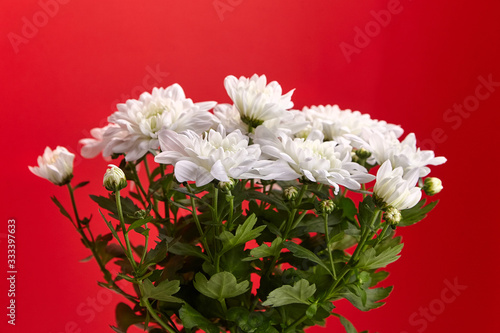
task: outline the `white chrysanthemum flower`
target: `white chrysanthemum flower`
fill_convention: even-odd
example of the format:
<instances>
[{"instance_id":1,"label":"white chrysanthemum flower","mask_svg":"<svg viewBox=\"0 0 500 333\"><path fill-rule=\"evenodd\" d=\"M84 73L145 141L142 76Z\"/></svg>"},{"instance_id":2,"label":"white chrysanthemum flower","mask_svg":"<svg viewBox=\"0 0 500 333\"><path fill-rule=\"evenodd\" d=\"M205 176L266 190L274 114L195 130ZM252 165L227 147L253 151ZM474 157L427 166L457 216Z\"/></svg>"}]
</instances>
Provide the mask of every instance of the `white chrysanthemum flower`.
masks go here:
<instances>
[{"instance_id":1,"label":"white chrysanthemum flower","mask_svg":"<svg viewBox=\"0 0 500 333\"><path fill-rule=\"evenodd\" d=\"M341 110L338 105L329 105L323 106L318 106L304 107L303 112L306 118L310 123L311 129L317 129L323 132L326 140L337 140L341 137L346 137L346 135L355 135L367 141L370 136L371 132L386 133L392 132L398 137L402 135L403 130L400 126L377 120L371 119L370 114L363 114L359 111L345 110Z\"/></svg>"},{"instance_id":2,"label":"white chrysanthemum flower","mask_svg":"<svg viewBox=\"0 0 500 333\"><path fill-rule=\"evenodd\" d=\"M434 151L430 150L420 150L416 145L416 138L414 133L408 134L404 140L400 142L394 135L388 135L384 136L379 133L373 133L369 140L369 145L365 148L372 152L372 156L378 164L381 164L388 160L391 162L393 167L402 167L405 173L417 168L419 177L424 177L430 173L430 168L426 165L439 165L446 162L446 157L435 157Z\"/></svg>"},{"instance_id":3,"label":"white chrysanthemum flower","mask_svg":"<svg viewBox=\"0 0 500 333\"><path fill-rule=\"evenodd\" d=\"M270 119L282 117L285 112L293 106L291 99L293 90L282 96L282 88L275 80L266 85L267 80L265 75L259 76L255 74L251 78L241 77L238 79L232 75L225 78L224 83L227 92L240 114L241 120L249 126L254 128L260 125L265 121Z\"/></svg>"},{"instance_id":4,"label":"white chrysanthemum flower","mask_svg":"<svg viewBox=\"0 0 500 333\"><path fill-rule=\"evenodd\" d=\"M151 94L146 92L142 94L138 100L131 99L122 104L117 105L118 111L112 114L108 119L111 124L103 129L97 130L92 134L96 139L84 139L85 151L81 153L93 157L98 149L102 147L104 156L109 156L114 153L126 153L126 161L134 161L142 157L151 149L159 149L158 133L163 129L168 129L178 132L191 130L197 133L202 133L216 124L216 118L208 111L217 104L213 102L194 103L191 99L185 97L183 89L176 83L166 88L154 88Z\"/></svg>"},{"instance_id":5,"label":"white chrysanthemum flower","mask_svg":"<svg viewBox=\"0 0 500 333\"><path fill-rule=\"evenodd\" d=\"M360 189L360 183L365 183L373 180L374 176L369 174L365 168L358 164L351 161L351 148L345 141L340 143L333 141L323 142L323 135L317 131L310 134L307 139L299 138L293 139L282 132L274 133L264 127L257 127L255 135L255 142L260 144L263 154L269 157L272 161L261 161L257 168L264 179L289 180L304 177L310 181L322 183L334 187L337 194L340 184L350 189Z\"/></svg>"},{"instance_id":6,"label":"white chrysanthemum flower","mask_svg":"<svg viewBox=\"0 0 500 333\"><path fill-rule=\"evenodd\" d=\"M95 128L91 129L90 133L94 138L85 138L80 140L79 143L83 145L81 149L81 155L85 158L93 158L102 152L104 157L112 155L111 149L106 150L107 145L113 140L118 140L122 139L127 136L127 132L121 130L120 126L115 124L109 124L102 128Z\"/></svg>"},{"instance_id":7,"label":"white chrysanthemum flower","mask_svg":"<svg viewBox=\"0 0 500 333\"><path fill-rule=\"evenodd\" d=\"M64 185L68 183L73 176L73 163L75 155L70 152L65 148L58 145L53 152L49 147L45 148L44 154L37 159L38 167L28 166L29 170L34 174L42 178L44 178L57 185Z\"/></svg>"},{"instance_id":8,"label":"white chrysanthemum flower","mask_svg":"<svg viewBox=\"0 0 500 333\"><path fill-rule=\"evenodd\" d=\"M234 105L226 104L217 104L214 109L214 114L217 118L220 124L225 128L228 133L230 133L238 129L241 133L246 134L248 133L248 126L242 120L239 112Z\"/></svg>"},{"instance_id":9,"label":"white chrysanthemum flower","mask_svg":"<svg viewBox=\"0 0 500 333\"><path fill-rule=\"evenodd\" d=\"M188 130L180 134L170 130L161 131L159 138L162 152L154 158L157 163L174 165L175 178L180 182L195 181L198 186L202 186L216 179L223 182L228 182L232 179L256 178L250 174L254 165L260 157L261 151L258 145L249 145L249 138L237 130L226 135L224 127L220 125L217 132L212 129L202 136L193 131Z\"/></svg>"},{"instance_id":10,"label":"white chrysanthemum flower","mask_svg":"<svg viewBox=\"0 0 500 333\"><path fill-rule=\"evenodd\" d=\"M418 203L421 197L421 190L416 185L419 178L417 169L414 169L404 175L403 167L397 167L393 169L390 161L387 161L382 164L377 173L376 182L374 188L374 199L378 206L390 206L400 210L412 208L414 206Z\"/></svg>"}]
</instances>

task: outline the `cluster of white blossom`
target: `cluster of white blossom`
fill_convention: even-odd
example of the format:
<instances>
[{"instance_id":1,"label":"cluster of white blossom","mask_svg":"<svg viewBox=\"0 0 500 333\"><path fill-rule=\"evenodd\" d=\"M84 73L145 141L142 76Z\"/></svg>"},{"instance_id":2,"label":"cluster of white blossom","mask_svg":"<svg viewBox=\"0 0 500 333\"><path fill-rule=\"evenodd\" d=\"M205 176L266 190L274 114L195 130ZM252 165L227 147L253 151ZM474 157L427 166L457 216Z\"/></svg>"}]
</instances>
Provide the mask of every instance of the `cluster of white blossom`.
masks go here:
<instances>
[{"instance_id":1,"label":"cluster of white blossom","mask_svg":"<svg viewBox=\"0 0 500 333\"><path fill-rule=\"evenodd\" d=\"M350 110L342 110L336 105L305 107L302 111L292 110L293 104L291 100L293 90L283 95L281 86L275 81L268 83L265 76L254 75L250 78L228 76L223 83L233 104L218 104L211 102L195 103L185 95L178 83L166 88L154 88L151 94L143 93L138 100L129 100L117 106L117 111L110 116L108 126L91 130L92 138L80 140L83 145L81 153L84 157L91 158L101 153L105 156L124 154L127 161L137 161L150 151L154 152L156 163L173 165L176 179L181 182L192 181L201 186L214 180L228 182L234 179L292 180L296 179L324 184L332 187L337 194L341 186L351 190L359 190L363 184L376 180L373 188L375 197L381 204L401 210L413 207L421 199L421 188L417 186L418 180L430 173L429 165L439 165L447 160L443 157L435 157L434 152L429 150L421 150L417 147L415 135L411 133L400 142L403 130L400 126L372 119L369 115ZM40 167L51 171L52 166L45 167L44 161L54 159L50 156L39 160ZM441 182L430 181L425 184L439 183L428 193L434 193L442 188ZM380 165L377 176L370 174L369 168ZM62 177L58 177L57 183L63 182Z\"/></svg>"}]
</instances>

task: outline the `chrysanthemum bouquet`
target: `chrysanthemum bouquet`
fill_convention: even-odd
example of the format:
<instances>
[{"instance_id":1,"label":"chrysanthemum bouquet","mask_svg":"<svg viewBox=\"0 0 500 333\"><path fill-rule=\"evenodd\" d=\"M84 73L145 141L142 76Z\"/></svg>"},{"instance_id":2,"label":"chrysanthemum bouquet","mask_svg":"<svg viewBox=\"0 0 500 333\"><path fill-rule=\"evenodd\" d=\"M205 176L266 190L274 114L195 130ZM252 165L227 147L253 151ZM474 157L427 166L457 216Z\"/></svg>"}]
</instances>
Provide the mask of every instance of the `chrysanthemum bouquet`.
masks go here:
<instances>
[{"instance_id":1,"label":"chrysanthemum bouquet","mask_svg":"<svg viewBox=\"0 0 500 333\"><path fill-rule=\"evenodd\" d=\"M435 206L436 201L427 204L421 194L434 195L442 189L440 179L429 177L429 166L446 162L445 157L435 157L434 152L417 148L414 133L399 141L403 131L399 126L371 119L369 115L328 105L292 110L291 91L284 95L278 82L266 83L266 77L255 75L251 78L228 76L224 83L233 105L211 102L193 103L177 84L142 94L139 99L119 104L105 127L91 130L94 138L82 139L82 156L90 158L100 154L115 161L104 174L103 184L108 193L90 197L99 207L100 222L79 215L73 192L87 183L71 184L74 155L61 146L53 151L47 149L31 172L61 186L67 186L73 207L71 214L53 197L62 214L71 221L103 273L104 281L98 284L124 296L125 302L116 306L116 332L125 332L134 325L151 332L194 332L198 329L208 332L303 332L306 327L323 324L330 315L339 317L347 332L356 332L354 326L335 311L335 301L345 298L363 312L380 307L393 287L377 287L389 274L381 269L398 259L403 246L394 229L418 223ZM110 233L94 236L91 227L96 223L106 223Z\"/></svg>"}]
</instances>

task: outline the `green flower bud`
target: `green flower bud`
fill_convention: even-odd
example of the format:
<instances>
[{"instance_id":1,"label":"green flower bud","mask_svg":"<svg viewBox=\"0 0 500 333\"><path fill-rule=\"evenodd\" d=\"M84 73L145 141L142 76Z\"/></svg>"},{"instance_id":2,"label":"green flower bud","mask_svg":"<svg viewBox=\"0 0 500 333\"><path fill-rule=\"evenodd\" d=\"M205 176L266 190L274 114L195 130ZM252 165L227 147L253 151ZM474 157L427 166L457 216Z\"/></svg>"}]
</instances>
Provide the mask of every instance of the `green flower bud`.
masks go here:
<instances>
[{"instance_id":1,"label":"green flower bud","mask_svg":"<svg viewBox=\"0 0 500 333\"><path fill-rule=\"evenodd\" d=\"M384 217L387 223L389 223L392 225L396 225L400 222L402 217L400 211L397 209L391 206L390 206L385 210L384 215Z\"/></svg>"},{"instance_id":2,"label":"green flower bud","mask_svg":"<svg viewBox=\"0 0 500 333\"><path fill-rule=\"evenodd\" d=\"M443 188L442 183L440 179L435 177L429 177L425 179L423 189L426 194L431 196L436 194L440 192Z\"/></svg>"},{"instance_id":3,"label":"green flower bud","mask_svg":"<svg viewBox=\"0 0 500 333\"><path fill-rule=\"evenodd\" d=\"M283 190L283 195L286 200L291 200L295 199L298 194L298 191L296 187L292 186L291 186Z\"/></svg>"},{"instance_id":4,"label":"green flower bud","mask_svg":"<svg viewBox=\"0 0 500 333\"><path fill-rule=\"evenodd\" d=\"M126 178L124 172L118 167L112 164L109 164L103 179L103 185L107 190L115 192L125 188L127 184Z\"/></svg>"},{"instance_id":5,"label":"green flower bud","mask_svg":"<svg viewBox=\"0 0 500 333\"><path fill-rule=\"evenodd\" d=\"M366 159L370 157L371 156L371 152L363 148L360 148L355 151L356 156L360 158L361 159Z\"/></svg>"},{"instance_id":6,"label":"green flower bud","mask_svg":"<svg viewBox=\"0 0 500 333\"><path fill-rule=\"evenodd\" d=\"M223 191L225 192L229 192L234 189L235 183L236 182L232 179L228 180L230 181L225 182L221 181L218 183L218 187Z\"/></svg>"},{"instance_id":7,"label":"green flower bud","mask_svg":"<svg viewBox=\"0 0 500 333\"><path fill-rule=\"evenodd\" d=\"M335 205L333 201L329 199L328 200L324 200L319 203L319 212L322 213L331 214L335 208Z\"/></svg>"}]
</instances>

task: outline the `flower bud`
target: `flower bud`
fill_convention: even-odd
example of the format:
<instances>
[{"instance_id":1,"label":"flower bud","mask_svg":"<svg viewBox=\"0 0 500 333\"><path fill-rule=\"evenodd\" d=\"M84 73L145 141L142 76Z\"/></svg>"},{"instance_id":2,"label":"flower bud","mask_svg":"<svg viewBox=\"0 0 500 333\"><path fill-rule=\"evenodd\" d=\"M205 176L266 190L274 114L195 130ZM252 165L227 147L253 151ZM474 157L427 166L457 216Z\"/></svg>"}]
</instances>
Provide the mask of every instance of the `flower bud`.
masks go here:
<instances>
[{"instance_id":1,"label":"flower bud","mask_svg":"<svg viewBox=\"0 0 500 333\"><path fill-rule=\"evenodd\" d=\"M371 152L363 148L360 148L355 151L356 156L360 158L361 159L366 159L370 157L371 156Z\"/></svg>"},{"instance_id":2,"label":"flower bud","mask_svg":"<svg viewBox=\"0 0 500 333\"><path fill-rule=\"evenodd\" d=\"M319 203L319 212L322 213L331 214L335 208L335 206L334 202L330 199L326 200L324 200Z\"/></svg>"},{"instance_id":3,"label":"flower bud","mask_svg":"<svg viewBox=\"0 0 500 333\"><path fill-rule=\"evenodd\" d=\"M283 190L283 195L286 200L291 200L295 199L298 193L297 187L291 186Z\"/></svg>"},{"instance_id":4,"label":"flower bud","mask_svg":"<svg viewBox=\"0 0 500 333\"><path fill-rule=\"evenodd\" d=\"M119 191L127 186L126 178L124 172L118 167L112 164L109 164L103 179L103 185L107 190L115 192L115 191Z\"/></svg>"},{"instance_id":5,"label":"flower bud","mask_svg":"<svg viewBox=\"0 0 500 333\"><path fill-rule=\"evenodd\" d=\"M221 190L225 192L229 192L234 189L235 183L236 182L232 179L228 180L230 181L223 182L225 181L220 181L218 184L218 186Z\"/></svg>"},{"instance_id":6,"label":"flower bud","mask_svg":"<svg viewBox=\"0 0 500 333\"><path fill-rule=\"evenodd\" d=\"M440 179L435 177L429 177L425 179L423 189L426 194L431 196L436 194L440 192L443 188L442 183Z\"/></svg>"},{"instance_id":7,"label":"flower bud","mask_svg":"<svg viewBox=\"0 0 500 333\"><path fill-rule=\"evenodd\" d=\"M402 217L400 211L397 209L391 206L390 206L385 210L384 215L384 217L387 223L389 223L392 225L396 225L400 222Z\"/></svg>"}]
</instances>

